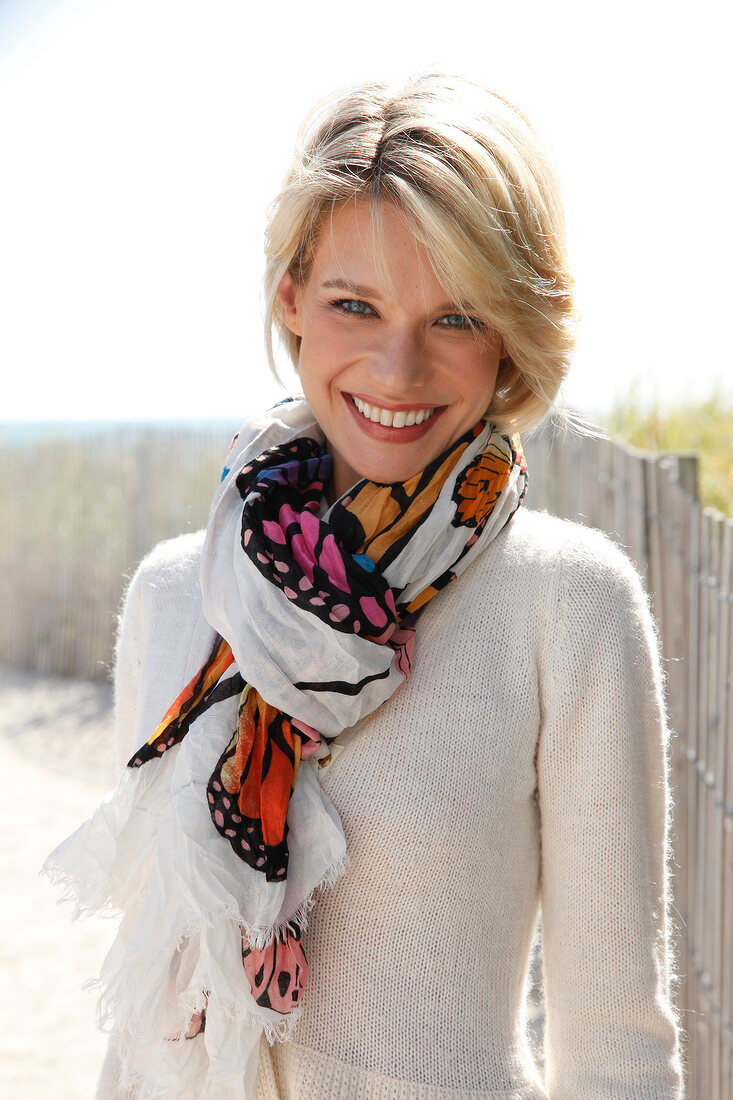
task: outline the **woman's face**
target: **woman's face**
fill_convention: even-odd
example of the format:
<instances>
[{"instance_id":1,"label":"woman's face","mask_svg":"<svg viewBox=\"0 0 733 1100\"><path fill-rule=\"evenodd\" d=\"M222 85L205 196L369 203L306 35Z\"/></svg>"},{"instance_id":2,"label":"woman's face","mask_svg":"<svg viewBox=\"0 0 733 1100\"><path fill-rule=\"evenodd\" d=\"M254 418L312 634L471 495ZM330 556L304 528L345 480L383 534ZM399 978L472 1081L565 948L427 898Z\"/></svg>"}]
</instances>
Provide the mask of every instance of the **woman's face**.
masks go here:
<instances>
[{"instance_id":1,"label":"woman's face","mask_svg":"<svg viewBox=\"0 0 733 1100\"><path fill-rule=\"evenodd\" d=\"M301 339L298 373L305 396L326 437L334 464L328 499L335 500L362 477L381 483L401 482L421 470L483 416L492 397L503 347L500 337L486 326L470 327L467 314L461 313L437 280L424 249L415 242L399 210L388 202L382 205L384 264L374 260L368 200L338 207L322 229L308 279L300 286L287 274L278 287L284 324Z\"/></svg>"}]
</instances>

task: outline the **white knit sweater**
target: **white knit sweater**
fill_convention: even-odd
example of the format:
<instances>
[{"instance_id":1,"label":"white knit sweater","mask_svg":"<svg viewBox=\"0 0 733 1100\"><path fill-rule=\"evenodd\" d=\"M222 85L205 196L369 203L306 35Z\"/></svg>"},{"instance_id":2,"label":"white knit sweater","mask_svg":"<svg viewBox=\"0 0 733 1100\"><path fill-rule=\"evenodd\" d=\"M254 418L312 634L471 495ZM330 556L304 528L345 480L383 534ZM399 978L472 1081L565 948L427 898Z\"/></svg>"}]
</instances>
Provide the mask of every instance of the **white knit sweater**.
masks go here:
<instances>
[{"instance_id":1,"label":"white knit sweater","mask_svg":"<svg viewBox=\"0 0 733 1100\"><path fill-rule=\"evenodd\" d=\"M627 559L604 535L522 508L467 573L431 602L418 623L414 674L377 712L339 737L320 779L343 822L352 866L335 888L319 898L303 940L312 970L294 1042L261 1046L258 1100L541 1100L672 1100L681 1097L677 1020L670 999L667 857L668 784L661 680L654 629L638 577ZM212 634L202 615L198 576L201 534L162 544L141 564L128 593L120 634L116 680L117 745L121 769L206 657ZM525 989L529 952L541 905L546 1006L545 1079L539 1078L525 1036ZM100 1079L99 1100L124 1100L112 1049Z\"/></svg>"}]
</instances>

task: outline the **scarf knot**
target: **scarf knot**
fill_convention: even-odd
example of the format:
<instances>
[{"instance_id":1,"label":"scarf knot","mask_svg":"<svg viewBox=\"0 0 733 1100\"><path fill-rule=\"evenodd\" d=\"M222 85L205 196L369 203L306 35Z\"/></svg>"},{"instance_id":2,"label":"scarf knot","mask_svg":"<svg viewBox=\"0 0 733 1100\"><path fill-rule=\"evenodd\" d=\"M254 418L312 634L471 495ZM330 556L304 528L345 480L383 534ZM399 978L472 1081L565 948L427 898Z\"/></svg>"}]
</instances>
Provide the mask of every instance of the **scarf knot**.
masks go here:
<instances>
[{"instance_id":1,"label":"scarf knot","mask_svg":"<svg viewBox=\"0 0 733 1100\"><path fill-rule=\"evenodd\" d=\"M236 488L243 502L241 517L241 548L264 579L281 591L287 599L331 628L348 634L360 634L379 644L386 642L396 626L396 610L391 589L364 549L365 532L357 514L340 502L326 523L317 517L330 471L331 457L321 453L316 441L306 438L274 448L250 462L236 478Z\"/></svg>"}]
</instances>

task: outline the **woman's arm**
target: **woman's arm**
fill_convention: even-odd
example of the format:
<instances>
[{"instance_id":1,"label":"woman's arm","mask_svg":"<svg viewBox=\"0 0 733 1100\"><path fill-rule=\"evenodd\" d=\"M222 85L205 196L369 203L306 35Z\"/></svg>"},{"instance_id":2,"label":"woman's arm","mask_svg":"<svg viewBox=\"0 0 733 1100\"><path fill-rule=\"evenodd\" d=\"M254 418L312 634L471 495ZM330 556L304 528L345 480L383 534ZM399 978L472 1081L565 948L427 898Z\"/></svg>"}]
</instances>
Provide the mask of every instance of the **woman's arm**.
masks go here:
<instances>
[{"instance_id":1,"label":"woman's arm","mask_svg":"<svg viewBox=\"0 0 733 1100\"><path fill-rule=\"evenodd\" d=\"M137 715L140 680L144 642L143 606L144 562L136 571L125 594L119 619L114 666L114 745L116 774L121 775L131 754L136 746L131 744L138 726Z\"/></svg>"},{"instance_id":2,"label":"woman's arm","mask_svg":"<svg viewBox=\"0 0 733 1100\"><path fill-rule=\"evenodd\" d=\"M169 706L208 654L213 632L203 617L199 579L199 563L203 531L160 543L139 565L128 588L120 617L115 658L114 692L115 714L115 756L119 775L136 749L147 740Z\"/></svg>"},{"instance_id":3,"label":"woman's arm","mask_svg":"<svg viewBox=\"0 0 733 1100\"><path fill-rule=\"evenodd\" d=\"M541 658L542 724L537 756L538 794L541 817L543 938L547 1010L546 1033L546 1083L551 1100L651 1099L677 1100L681 1093L677 1019L670 998L671 965L669 920L667 730L663 706L662 683L655 632L639 578L628 560L603 536L592 531L568 542L561 553Z\"/></svg>"}]
</instances>

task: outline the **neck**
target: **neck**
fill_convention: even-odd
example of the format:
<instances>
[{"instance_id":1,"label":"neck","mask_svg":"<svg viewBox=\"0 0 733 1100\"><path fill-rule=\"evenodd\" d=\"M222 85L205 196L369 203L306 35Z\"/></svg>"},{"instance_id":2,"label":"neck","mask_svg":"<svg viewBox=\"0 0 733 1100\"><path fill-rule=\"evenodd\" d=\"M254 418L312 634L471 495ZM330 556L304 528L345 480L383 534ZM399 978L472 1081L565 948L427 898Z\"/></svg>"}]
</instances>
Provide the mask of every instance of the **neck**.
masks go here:
<instances>
[{"instance_id":1,"label":"neck","mask_svg":"<svg viewBox=\"0 0 733 1100\"><path fill-rule=\"evenodd\" d=\"M326 500L330 506L341 497L355 484L361 479L359 474L337 454L332 451L327 440L326 449L332 456L331 476L325 488Z\"/></svg>"}]
</instances>

